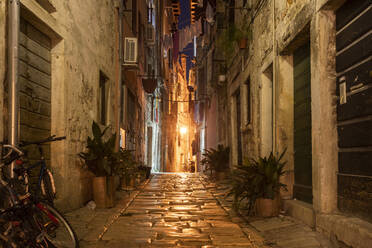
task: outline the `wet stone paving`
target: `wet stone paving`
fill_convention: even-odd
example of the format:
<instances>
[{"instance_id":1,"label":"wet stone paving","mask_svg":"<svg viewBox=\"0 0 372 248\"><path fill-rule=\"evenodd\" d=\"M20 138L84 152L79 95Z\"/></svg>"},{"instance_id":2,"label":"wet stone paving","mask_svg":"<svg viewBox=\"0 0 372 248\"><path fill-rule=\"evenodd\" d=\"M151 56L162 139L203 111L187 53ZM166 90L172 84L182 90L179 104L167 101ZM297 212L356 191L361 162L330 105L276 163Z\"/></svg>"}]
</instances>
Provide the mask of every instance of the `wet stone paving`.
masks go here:
<instances>
[{"instance_id":1,"label":"wet stone paving","mask_svg":"<svg viewBox=\"0 0 372 248\"><path fill-rule=\"evenodd\" d=\"M245 231L237 224L232 222L228 214L219 204L212 194L206 189L200 176L192 174L156 174L136 196L130 204L115 218L110 223L99 236L98 240L94 242L81 243L81 247L206 247L265 247L259 245L255 242L254 237Z\"/></svg>"}]
</instances>

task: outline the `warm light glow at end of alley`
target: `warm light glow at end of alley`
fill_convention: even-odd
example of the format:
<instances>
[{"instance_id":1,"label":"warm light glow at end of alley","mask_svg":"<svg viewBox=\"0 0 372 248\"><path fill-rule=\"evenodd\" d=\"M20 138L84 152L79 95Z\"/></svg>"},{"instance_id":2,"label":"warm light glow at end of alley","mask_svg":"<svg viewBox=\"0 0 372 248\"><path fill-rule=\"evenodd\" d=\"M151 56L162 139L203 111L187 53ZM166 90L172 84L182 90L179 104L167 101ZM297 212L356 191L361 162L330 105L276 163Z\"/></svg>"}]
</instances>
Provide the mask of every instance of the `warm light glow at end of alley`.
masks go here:
<instances>
[{"instance_id":1,"label":"warm light glow at end of alley","mask_svg":"<svg viewBox=\"0 0 372 248\"><path fill-rule=\"evenodd\" d=\"M187 132L187 127L181 127L180 130L181 135L182 134L186 134Z\"/></svg>"}]
</instances>

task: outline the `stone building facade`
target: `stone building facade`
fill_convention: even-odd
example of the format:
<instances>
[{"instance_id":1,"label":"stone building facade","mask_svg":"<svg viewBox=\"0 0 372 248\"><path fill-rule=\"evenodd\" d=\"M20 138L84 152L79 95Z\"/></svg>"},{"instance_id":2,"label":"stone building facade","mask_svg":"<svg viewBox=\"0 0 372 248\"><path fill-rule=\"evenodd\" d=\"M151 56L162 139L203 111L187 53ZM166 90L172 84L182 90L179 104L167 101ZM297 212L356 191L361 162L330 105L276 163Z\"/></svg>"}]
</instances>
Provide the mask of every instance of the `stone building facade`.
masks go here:
<instances>
[{"instance_id":1,"label":"stone building facade","mask_svg":"<svg viewBox=\"0 0 372 248\"><path fill-rule=\"evenodd\" d=\"M147 21L147 1L133 1L136 6L129 6L127 0L124 8L132 15L123 17L124 37L137 37L139 41L138 46L138 62L134 68L128 68L119 64L119 42L125 42L119 40L119 1L49 1L20 0L21 24L20 28L19 63L20 73L19 77L20 87L19 97L20 101L20 140L36 140L45 138L51 135L66 136L66 140L52 143L46 150L55 179L57 191L56 206L63 210L73 209L81 206L92 198L91 185L92 174L87 171L77 154L85 148L87 136L91 135L91 127L93 119L103 126L109 126L112 133L120 133L119 126L126 131L126 146L134 149L137 159L144 162L144 134L145 99L141 79L138 75L144 75L145 67L145 57L144 34ZM7 60L8 45L7 32L8 1L0 1L0 106L1 110L0 121L0 140L7 139L8 114L7 105L7 71L9 67ZM122 71L122 82L118 82L121 69Z\"/></svg>"},{"instance_id":2,"label":"stone building facade","mask_svg":"<svg viewBox=\"0 0 372 248\"><path fill-rule=\"evenodd\" d=\"M122 68L123 77L122 80L122 106L121 123L120 127L125 134L125 142L122 146L127 149L132 150L137 160L142 163L146 163L145 159L146 141L145 133L147 132L145 127L146 99L146 94L142 85L142 79L151 73L148 68L148 60L152 62L148 52L149 47L147 46L146 37L147 28L149 24L148 7L151 1L136 1L124 1L123 21L124 31L124 44L126 38L133 38L137 39L136 51L137 55L137 61L134 63L128 63L124 61ZM126 52L124 50L124 57Z\"/></svg>"},{"instance_id":3,"label":"stone building facade","mask_svg":"<svg viewBox=\"0 0 372 248\"><path fill-rule=\"evenodd\" d=\"M51 155L51 166L55 177L58 194L56 205L64 209L72 209L82 205L91 198L90 185L91 176L83 167L81 162L78 158L78 153L84 149L87 136L91 134L91 127L93 119L114 128L114 84L116 77L115 69L117 65L116 38L117 31L116 10L113 1L98 1L92 4L88 1L71 2L67 4L62 1L40 1L43 3L48 2L53 8L49 9L38 1L20 1L21 6L20 69L20 140L28 140L43 139L53 134L67 137L66 141L56 142L50 145ZM6 22L1 22L1 30L2 48L1 60L5 59L7 52L5 38L7 29ZM8 65L5 60L1 65L2 87L8 87L5 73ZM1 18L8 16L7 1L1 1ZM102 85L105 85L105 95L106 103L101 103L101 96ZM0 127L7 127L7 114L3 115ZM1 91L1 99L7 99L5 91ZM7 113L7 102L4 102L3 113ZM6 128L1 134L7 136ZM103 105L106 109L102 110Z\"/></svg>"},{"instance_id":4,"label":"stone building facade","mask_svg":"<svg viewBox=\"0 0 372 248\"><path fill-rule=\"evenodd\" d=\"M370 210L372 206L371 169L370 115L371 85L371 25L366 20L372 18L370 1L311 0L297 1L267 1L263 0L241 1L217 1L214 9L216 23L209 24L204 39L211 39L215 42L206 50L216 55L210 63L210 68L217 68L221 60L217 42L219 34L227 28L226 22L246 30L248 39L248 46L242 49L235 45L233 54L221 59L227 68L225 83L228 107L227 111L223 111L223 106L218 105L217 113L226 113L225 121L215 121L216 117L212 118L213 124L206 122L206 127L217 125L217 130L224 129L229 139L214 141L231 146L231 168L243 161L245 157L267 156L270 152L279 153L286 149L287 173L282 180L288 187L288 192L282 192L284 210L313 227L328 234L336 242L341 242L353 247L367 247L371 241L371 217ZM212 87L220 84L217 76L222 72L214 70L214 80L206 81ZM210 98L224 99L212 92Z\"/></svg>"}]
</instances>

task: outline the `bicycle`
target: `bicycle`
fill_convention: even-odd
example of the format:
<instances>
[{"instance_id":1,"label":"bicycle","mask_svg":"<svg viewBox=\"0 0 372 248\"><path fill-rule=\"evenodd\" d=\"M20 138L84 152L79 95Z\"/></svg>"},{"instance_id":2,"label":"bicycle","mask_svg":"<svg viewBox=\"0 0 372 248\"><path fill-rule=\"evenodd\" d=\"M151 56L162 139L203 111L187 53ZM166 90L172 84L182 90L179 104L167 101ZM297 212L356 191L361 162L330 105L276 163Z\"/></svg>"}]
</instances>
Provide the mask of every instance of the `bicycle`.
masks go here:
<instances>
[{"instance_id":1,"label":"bicycle","mask_svg":"<svg viewBox=\"0 0 372 248\"><path fill-rule=\"evenodd\" d=\"M56 191L53 176L51 172L47 167L47 164L43 153L43 149L41 145L49 142L62 140L67 137L59 137L51 136L44 140L33 142L24 142L20 143L19 147L26 147L32 145L36 145L38 149L40 156L40 160L32 164L27 168L22 167L18 169L14 169L14 172L19 175L23 175L23 177L28 177L23 179L23 180L28 182L24 183L28 186L29 182L28 176L33 169L40 166L40 168L35 194L42 197L46 200L52 205L56 195ZM23 165L24 162L21 160L17 160L18 165ZM29 190L27 187L27 191Z\"/></svg>"},{"instance_id":2,"label":"bicycle","mask_svg":"<svg viewBox=\"0 0 372 248\"><path fill-rule=\"evenodd\" d=\"M0 243L4 248L13 247L78 247L78 241L72 228L63 216L52 206L39 195L28 192L28 186L25 192L16 192L16 189L19 184L23 185L28 183L28 173L31 168L41 165L41 169L38 184L41 186L42 179L40 178L46 175L42 170L46 169L45 159L43 158L38 162L32 165L28 168L24 168L24 164L20 162L25 153L18 147L0 143L0 194L2 198L0 209ZM15 161L19 168L14 169L14 173L18 176L14 179L6 178L4 181L2 171L4 167L9 165ZM48 139L32 143L40 145L43 143L64 139L64 137L59 137L51 136ZM25 146L31 143L21 144Z\"/></svg>"}]
</instances>

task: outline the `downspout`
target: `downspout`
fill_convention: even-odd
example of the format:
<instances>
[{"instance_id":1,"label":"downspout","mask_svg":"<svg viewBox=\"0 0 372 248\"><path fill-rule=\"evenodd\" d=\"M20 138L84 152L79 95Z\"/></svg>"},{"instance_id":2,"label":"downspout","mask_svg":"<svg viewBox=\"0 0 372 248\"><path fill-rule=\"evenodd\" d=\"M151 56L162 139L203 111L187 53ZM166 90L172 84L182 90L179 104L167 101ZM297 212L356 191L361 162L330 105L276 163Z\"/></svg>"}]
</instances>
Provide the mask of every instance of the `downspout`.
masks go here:
<instances>
[{"instance_id":1,"label":"downspout","mask_svg":"<svg viewBox=\"0 0 372 248\"><path fill-rule=\"evenodd\" d=\"M118 32L118 39L117 44L118 50L117 50L119 54L118 58L117 72L116 70L117 76L117 80L115 85L116 97L116 114L115 112L116 117L115 122L116 138L115 147L116 151L119 151L120 141L120 127L121 105L121 94L122 76L123 54L123 1L121 0L117 0L119 1L119 5L117 9Z\"/></svg>"},{"instance_id":2,"label":"downspout","mask_svg":"<svg viewBox=\"0 0 372 248\"><path fill-rule=\"evenodd\" d=\"M17 145L19 141L19 93L18 95L19 89L18 77L19 59L18 61L19 53L19 39L20 17L20 0L9 0L8 4L9 8L9 14L8 35L9 39L8 62L8 109L9 113L8 126L8 138L9 144L13 145ZM13 173L14 163L10 167L9 175L13 178L14 176L14 171Z\"/></svg>"},{"instance_id":3,"label":"downspout","mask_svg":"<svg viewBox=\"0 0 372 248\"><path fill-rule=\"evenodd\" d=\"M272 21L273 25L272 29L273 55L273 70L272 91L272 109L273 113L272 120L272 128L273 126L272 135L272 151L273 153L277 152L278 145L277 142L277 93L277 89L276 85L278 81L277 78L277 73L278 59L277 54L276 37L276 33L275 26L276 28L275 19L275 0L273 0L272 5Z\"/></svg>"}]
</instances>

